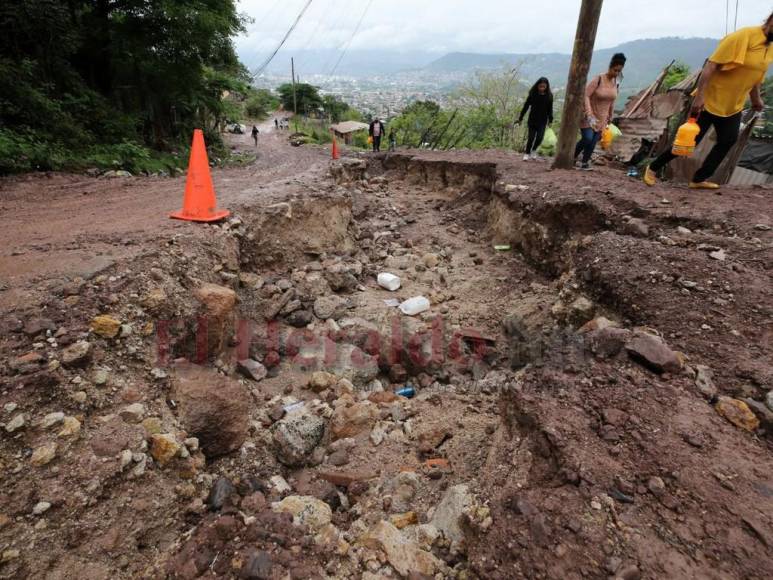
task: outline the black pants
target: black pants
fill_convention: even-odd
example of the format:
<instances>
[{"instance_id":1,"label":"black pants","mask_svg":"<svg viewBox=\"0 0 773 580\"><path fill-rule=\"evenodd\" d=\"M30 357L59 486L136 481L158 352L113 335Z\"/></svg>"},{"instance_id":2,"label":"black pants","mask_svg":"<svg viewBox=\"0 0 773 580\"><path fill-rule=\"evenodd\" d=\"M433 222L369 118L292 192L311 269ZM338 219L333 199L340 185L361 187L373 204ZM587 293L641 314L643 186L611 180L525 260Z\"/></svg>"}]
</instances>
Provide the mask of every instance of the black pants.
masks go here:
<instances>
[{"instance_id":1,"label":"black pants","mask_svg":"<svg viewBox=\"0 0 773 580\"><path fill-rule=\"evenodd\" d=\"M381 137L380 135L378 136L373 136L373 144L372 144L374 153L375 152L379 152L380 150Z\"/></svg>"},{"instance_id":2,"label":"black pants","mask_svg":"<svg viewBox=\"0 0 773 580\"><path fill-rule=\"evenodd\" d=\"M715 145L704 160L703 164L695 173L692 181L696 183L704 182L712 176L738 139L742 115L742 111L730 117L722 117L703 111L698 118L697 122L701 130L696 143L701 141L708 131L710 127L714 127L716 133L717 141ZM657 172L677 157L669 149L658 157L650 166L651 170Z\"/></svg>"},{"instance_id":3,"label":"black pants","mask_svg":"<svg viewBox=\"0 0 773 580\"><path fill-rule=\"evenodd\" d=\"M525 154L530 154L539 148L543 141L546 129L546 125L538 126L534 126L528 125L528 135L526 145Z\"/></svg>"}]
</instances>

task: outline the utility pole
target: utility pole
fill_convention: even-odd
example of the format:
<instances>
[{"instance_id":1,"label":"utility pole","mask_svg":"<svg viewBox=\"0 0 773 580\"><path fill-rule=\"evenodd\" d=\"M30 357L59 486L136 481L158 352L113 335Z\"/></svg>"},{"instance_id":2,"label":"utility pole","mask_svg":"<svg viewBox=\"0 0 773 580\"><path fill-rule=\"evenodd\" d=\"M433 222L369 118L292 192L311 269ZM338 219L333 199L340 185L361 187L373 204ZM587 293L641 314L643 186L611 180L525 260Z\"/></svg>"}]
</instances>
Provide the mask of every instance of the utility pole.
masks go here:
<instances>
[{"instance_id":1,"label":"utility pole","mask_svg":"<svg viewBox=\"0 0 773 580\"><path fill-rule=\"evenodd\" d=\"M295 126L295 132L298 132L297 119L297 106L296 87L294 67L294 58L291 57L291 68L292 80L293 98L294 118L293 118Z\"/></svg>"},{"instance_id":2,"label":"utility pole","mask_svg":"<svg viewBox=\"0 0 773 580\"><path fill-rule=\"evenodd\" d=\"M553 167L560 169L569 169L573 167L574 159L574 150L576 145L581 117L584 113L584 95L596 37L602 6L604 0L583 0L580 12L567 84L556 158Z\"/></svg>"}]
</instances>

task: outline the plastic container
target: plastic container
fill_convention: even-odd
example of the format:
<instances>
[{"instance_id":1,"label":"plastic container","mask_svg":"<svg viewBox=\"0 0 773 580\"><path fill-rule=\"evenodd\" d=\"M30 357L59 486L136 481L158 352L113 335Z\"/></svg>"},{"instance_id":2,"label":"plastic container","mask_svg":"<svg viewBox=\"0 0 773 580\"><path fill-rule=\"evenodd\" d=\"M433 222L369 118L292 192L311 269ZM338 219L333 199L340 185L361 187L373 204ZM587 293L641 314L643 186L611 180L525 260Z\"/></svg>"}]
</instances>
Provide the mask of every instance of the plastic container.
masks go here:
<instances>
[{"instance_id":1,"label":"plastic container","mask_svg":"<svg viewBox=\"0 0 773 580\"><path fill-rule=\"evenodd\" d=\"M396 391L395 394L406 398L413 398L416 394L415 388L408 383L406 386Z\"/></svg>"},{"instance_id":2,"label":"plastic container","mask_svg":"<svg viewBox=\"0 0 773 580\"><path fill-rule=\"evenodd\" d=\"M403 314L410 316L415 316L430 309L430 302L425 296L417 296L409 299L400 304L399 308Z\"/></svg>"},{"instance_id":3,"label":"plastic container","mask_svg":"<svg viewBox=\"0 0 773 580\"><path fill-rule=\"evenodd\" d=\"M690 117L687 122L679 127L672 149L672 153L677 156L688 157L692 155L696 146L696 142L697 138L700 133L700 128L697 123L695 118Z\"/></svg>"},{"instance_id":4,"label":"plastic container","mask_svg":"<svg viewBox=\"0 0 773 580\"><path fill-rule=\"evenodd\" d=\"M377 278L377 281L380 286L390 291L394 291L398 290L401 286L401 281L399 277L390 273L380 273Z\"/></svg>"}]
</instances>

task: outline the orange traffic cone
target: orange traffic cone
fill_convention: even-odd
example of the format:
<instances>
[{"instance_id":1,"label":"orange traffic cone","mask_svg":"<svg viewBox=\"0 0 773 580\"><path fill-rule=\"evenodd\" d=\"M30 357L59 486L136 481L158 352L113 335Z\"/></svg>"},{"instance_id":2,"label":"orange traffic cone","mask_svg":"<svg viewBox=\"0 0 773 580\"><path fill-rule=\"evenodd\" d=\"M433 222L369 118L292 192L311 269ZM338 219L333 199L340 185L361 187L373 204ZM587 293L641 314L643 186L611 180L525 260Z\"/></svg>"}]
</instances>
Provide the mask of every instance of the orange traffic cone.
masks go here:
<instances>
[{"instance_id":1,"label":"orange traffic cone","mask_svg":"<svg viewBox=\"0 0 773 580\"><path fill-rule=\"evenodd\" d=\"M332 146L332 160L336 160L340 158L339 149L338 151L337 141L335 137L333 137Z\"/></svg>"},{"instance_id":2,"label":"orange traffic cone","mask_svg":"<svg viewBox=\"0 0 773 580\"><path fill-rule=\"evenodd\" d=\"M212 222L220 220L231 214L229 210L216 211L216 201L203 134L199 128L194 131L182 211L170 214L170 218L200 222Z\"/></svg>"}]
</instances>

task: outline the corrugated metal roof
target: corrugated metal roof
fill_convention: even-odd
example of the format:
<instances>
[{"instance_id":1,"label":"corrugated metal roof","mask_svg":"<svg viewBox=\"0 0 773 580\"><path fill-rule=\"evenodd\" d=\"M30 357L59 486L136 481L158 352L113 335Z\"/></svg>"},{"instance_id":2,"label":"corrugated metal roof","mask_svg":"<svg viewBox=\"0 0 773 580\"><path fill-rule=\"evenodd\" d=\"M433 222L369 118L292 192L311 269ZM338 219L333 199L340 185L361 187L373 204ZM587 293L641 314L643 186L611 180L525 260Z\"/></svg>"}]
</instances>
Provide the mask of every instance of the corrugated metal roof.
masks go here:
<instances>
[{"instance_id":1,"label":"corrugated metal roof","mask_svg":"<svg viewBox=\"0 0 773 580\"><path fill-rule=\"evenodd\" d=\"M329 127L339 134L346 134L362 130L367 130L369 127L369 125L364 123L353 121L346 121L341 123L335 124Z\"/></svg>"}]
</instances>

